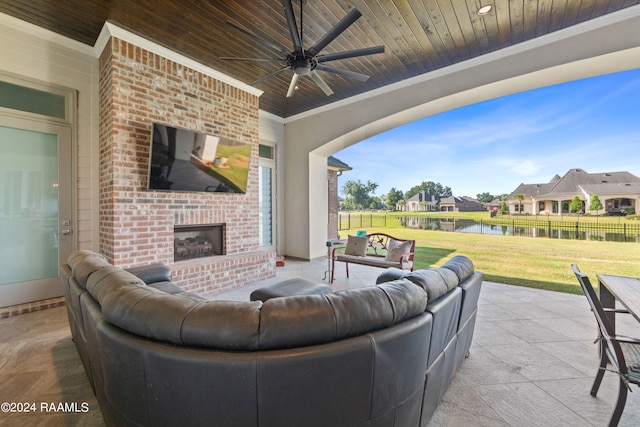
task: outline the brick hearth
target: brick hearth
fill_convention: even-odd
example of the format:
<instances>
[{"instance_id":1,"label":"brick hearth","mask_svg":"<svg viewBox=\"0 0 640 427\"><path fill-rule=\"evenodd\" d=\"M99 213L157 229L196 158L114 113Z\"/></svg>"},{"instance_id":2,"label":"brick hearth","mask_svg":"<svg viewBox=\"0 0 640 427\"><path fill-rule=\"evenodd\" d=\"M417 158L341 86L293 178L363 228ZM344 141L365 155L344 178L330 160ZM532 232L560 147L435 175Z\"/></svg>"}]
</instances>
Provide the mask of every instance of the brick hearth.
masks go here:
<instances>
[{"instance_id":1,"label":"brick hearth","mask_svg":"<svg viewBox=\"0 0 640 427\"><path fill-rule=\"evenodd\" d=\"M186 289L204 294L275 276L275 253L260 250L258 231L258 97L216 79L117 38L111 38L100 58L100 250L115 266L128 267L158 262L172 266L174 281ZM246 194L146 191L146 183L153 121L210 134L252 144L249 178ZM173 262L174 227L182 225L215 224L226 224L226 255Z\"/></svg>"}]
</instances>

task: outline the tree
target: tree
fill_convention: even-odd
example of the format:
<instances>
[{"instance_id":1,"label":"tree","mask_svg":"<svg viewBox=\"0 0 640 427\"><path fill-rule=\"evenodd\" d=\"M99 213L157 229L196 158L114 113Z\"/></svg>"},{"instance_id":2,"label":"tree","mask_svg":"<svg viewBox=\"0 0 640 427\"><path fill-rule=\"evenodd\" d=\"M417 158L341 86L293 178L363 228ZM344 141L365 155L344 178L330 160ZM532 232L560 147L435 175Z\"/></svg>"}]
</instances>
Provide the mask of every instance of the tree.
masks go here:
<instances>
[{"instance_id":1,"label":"tree","mask_svg":"<svg viewBox=\"0 0 640 427\"><path fill-rule=\"evenodd\" d=\"M507 197L505 196L503 196L501 200L502 200L501 206L500 209L500 213L503 215L509 212L508 211L507 201L506 203Z\"/></svg>"},{"instance_id":2,"label":"tree","mask_svg":"<svg viewBox=\"0 0 640 427\"><path fill-rule=\"evenodd\" d=\"M385 206L387 210L395 210L398 203L404 198L404 194L401 190L397 190L395 187L390 189L385 198Z\"/></svg>"},{"instance_id":3,"label":"tree","mask_svg":"<svg viewBox=\"0 0 640 427\"><path fill-rule=\"evenodd\" d=\"M519 202L519 213L521 213L523 212L522 203L524 200L526 196L523 194L518 194L514 196Z\"/></svg>"},{"instance_id":4,"label":"tree","mask_svg":"<svg viewBox=\"0 0 640 427\"><path fill-rule=\"evenodd\" d=\"M575 195L572 200L570 206L570 212L573 213L578 213L582 210L583 206L583 205L582 201L578 195Z\"/></svg>"},{"instance_id":5,"label":"tree","mask_svg":"<svg viewBox=\"0 0 640 427\"><path fill-rule=\"evenodd\" d=\"M479 202L484 203L488 203L494 200L498 197L487 192L483 192L485 193L477 193L476 198Z\"/></svg>"},{"instance_id":6,"label":"tree","mask_svg":"<svg viewBox=\"0 0 640 427\"><path fill-rule=\"evenodd\" d=\"M405 194L405 199L409 200L408 199L422 191L429 195L434 195L438 199L440 199L452 196L452 192L450 187L443 186L442 184L430 181L423 181L421 184L414 186L408 191Z\"/></svg>"},{"instance_id":7,"label":"tree","mask_svg":"<svg viewBox=\"0 0 640 427\"><path fill-rule=\"evenodd\" d=\"M597 212L596 213L604 208L600 199L598 195L597 194L593 194L591 198L591 201L589 206L589 210L594 210Z\"/></svg>"},{"instance_id":8,"label":"tree","mask_svg":"<svg viewBox=\"0 0 640 427\"><path fill-rule=\"evenodd\" d=\"M377 203L370 194L374 194L379 184L368 181L364 185L360 180L354 181L351 180L346 182L342 188L342 193L346 196L344 204L359 210L368 208L372 206L372 202Z\"/></svg>"}]
</instances>

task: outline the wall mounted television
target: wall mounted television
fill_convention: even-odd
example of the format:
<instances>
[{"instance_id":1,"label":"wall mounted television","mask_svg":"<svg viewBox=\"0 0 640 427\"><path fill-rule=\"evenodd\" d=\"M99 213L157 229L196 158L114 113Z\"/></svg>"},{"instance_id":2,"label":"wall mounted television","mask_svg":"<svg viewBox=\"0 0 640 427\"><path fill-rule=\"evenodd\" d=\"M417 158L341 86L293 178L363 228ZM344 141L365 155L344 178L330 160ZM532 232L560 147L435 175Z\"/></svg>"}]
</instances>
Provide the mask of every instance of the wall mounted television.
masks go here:
<instances>
[{"instance_id":1,"label":"wall mounted television","mask_svg":"<svg viewBox=\"0 0 640 427\"><path fill-rule=\"evenodd\" d=\"M160 124L154 122L152 130L150 157L147 189L152 190L203 192L246 193L251 150L251 144L238 142L230 139Z\"/></svg>"}]
</instances>

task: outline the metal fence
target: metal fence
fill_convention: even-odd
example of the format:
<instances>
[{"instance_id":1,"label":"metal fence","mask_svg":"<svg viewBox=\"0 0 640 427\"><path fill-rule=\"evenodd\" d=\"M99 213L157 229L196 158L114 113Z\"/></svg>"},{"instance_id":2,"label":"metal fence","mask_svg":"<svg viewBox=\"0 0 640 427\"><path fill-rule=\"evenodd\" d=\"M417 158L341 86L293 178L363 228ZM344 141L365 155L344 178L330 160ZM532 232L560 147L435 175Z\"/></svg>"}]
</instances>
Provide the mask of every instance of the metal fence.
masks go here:
<instances>
[{"instance_id":1,"label":"metal fence","mask_svg":"<svg viewBox=\"0 0 640 427\"><path fill-rule=\"evenodd\" d=\"M605 223L570 221L559 221L535 219L497 219L481 220L450 218L412 217L400 217L400 221L405 227L429 230L436 230L485 234L563 239L608 241L625 242L640 242L640 223Z\"/></svg>"},{"instance_id":2,"label":"metal fence","mask_svg":"<svg viewBox=\"0 0 640 427\"><path fill-rule=\"evenodd\" d=\"M623 221L618 223L608 222L601 223L586 221L581 222L578 217L575 221L535 218L495 218L479 220L458 218L430 217L418 216L405 216L393 214L393 224L399 221L402 226L415 229L432 230L513 236L535 237L564 239L627 242L640 242L640 222L634 223ZM387 227L387 215L381 214L339 214L339 229Z\"/></svg>"},{"instance_id":3,"label":"metal fence","mask_svg":"<svg viewBox=\"0 0 640 427\"><path fill-rule=\"evenodd\" d=\"M387 215L381 214L364 214L360 213L354 214L347 213L349 214L339 214L339 230L346 230L354 228L362 228L387 227Z\"/></svg>"}]
</instances>

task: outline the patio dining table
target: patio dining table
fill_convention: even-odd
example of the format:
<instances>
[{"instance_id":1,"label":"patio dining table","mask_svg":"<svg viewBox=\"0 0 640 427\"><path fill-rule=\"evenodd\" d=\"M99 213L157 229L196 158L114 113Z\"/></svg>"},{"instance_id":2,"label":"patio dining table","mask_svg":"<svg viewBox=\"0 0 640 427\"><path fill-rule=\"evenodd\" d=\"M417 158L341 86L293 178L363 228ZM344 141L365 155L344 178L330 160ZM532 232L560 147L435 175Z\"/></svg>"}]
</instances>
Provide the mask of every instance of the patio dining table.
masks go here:
<instances>
[{"instance_id":1,"label":"patio dining table","mask_svg":"<svg viewBox=\"0 0 640 427\"><path fill-rule=\"evenodd\" d=\"M617 300L623 306L640 322L640 278L600 274L598 274L600 299L602 306L606 309L614 309ZM613 328L615 334L615 313L609 311L607 315Z\"/></svg>"}]
</instances>

